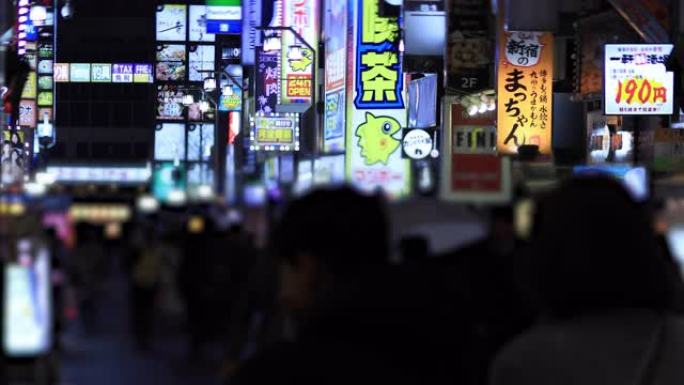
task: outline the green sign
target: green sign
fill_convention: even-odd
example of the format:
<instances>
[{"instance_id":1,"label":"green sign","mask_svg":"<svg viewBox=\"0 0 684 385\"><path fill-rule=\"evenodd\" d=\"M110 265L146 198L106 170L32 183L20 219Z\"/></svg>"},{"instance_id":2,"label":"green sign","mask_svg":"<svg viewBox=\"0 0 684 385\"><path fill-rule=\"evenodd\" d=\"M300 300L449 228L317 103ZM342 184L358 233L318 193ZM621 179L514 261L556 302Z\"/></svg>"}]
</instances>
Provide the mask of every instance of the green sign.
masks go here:
<instances>
[{"instance_id":1,"label":"green sign","mask_svg":"<svg viewBox=\"0 0 684 385\"><path fill-rule=\"evenodd\" d=\"M112 64L92 64L92 75L91 73L92 82L106 82L108 83L112 81Z\"/></svg>"},{"instance_id":2,"label":"green sign","mask_svg":"<svg viewBox=\"0 0 684 385\"><path fill-rule=\"evenodd\" d=\"M241 0L207 0L206 5L209 6L241 6Z\"/></svg>"}]
</instances>

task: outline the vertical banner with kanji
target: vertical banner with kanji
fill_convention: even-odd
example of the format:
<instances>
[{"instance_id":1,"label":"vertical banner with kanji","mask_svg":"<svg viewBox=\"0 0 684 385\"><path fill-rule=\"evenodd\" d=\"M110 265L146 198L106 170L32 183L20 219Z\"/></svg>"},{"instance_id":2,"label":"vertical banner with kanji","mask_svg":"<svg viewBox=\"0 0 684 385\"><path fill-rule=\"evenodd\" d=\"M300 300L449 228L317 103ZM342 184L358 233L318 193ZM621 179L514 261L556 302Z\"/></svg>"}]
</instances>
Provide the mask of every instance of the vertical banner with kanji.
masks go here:
<instances>
[{"instance_id":1,"label":"vertical banner with kanji","mask_svg":"<svg viewBox=\"0 0 684 385\"><path fill-rule=\"evenodd\" d=\"M282 73L281 104L298 103L311 103L312 74L316 52L311 52L293 32L285 31L282 34L282 62L281 69ZM316 50L318 44L318 22L319 18L318 11L318 0L282 0L283 25L292 27L303 40Z\"/></svg>"},{"instance_id":2,"label":"vertical banner with kanji","mask_svg":"<svg viewBox=\"0 0 684 385\"><path fill-rule=\"evenodd\" d=\"M262 47L256 47L256 67L257 74L255 82L256 91L255 92L255 112L270 113L275 112L276 105L279 104L279 94L280 90L279 73L279 52L275 51L264 51Z\"/></svg>"},{"instance_id":3,"label":"vertical banner with kanji","mask_svg":"<svg viewBox=\"0 0 684 385\"><path fill-rule=\"evenodd\" d=\"M324 26L326 39L325 44L325 101L324 148L325 152L335 152L344 150L345 146L345 92L347 61L347 2L336 0L325 0L325 17Z\"/></svg>"},{"instance_id":4,"label":"vertical banner with kanji","mask_svg":"<svg viewBox=\"0 0 684 385\"><path fill-rule=\"evenodd\" d=\"M537 145L541 154L550 156L552 148L553 74L553 34L537 32L505 32L499 37L498 89L497 150L503 154L515 154L521 145Z\"/></svg>"},{"instance_id":5,"label":"vertical banner with kanji","mask_svg":"<svg viewBox=\"0 0 684 385\"><path fill-rule=\"evenodd\" d=\"M410 162L402 158L401 142L402 136L402 128L406 127L407 114L404 101L404 79L401 67L400 32L397 18L378 16L378 0L355 0L350 2L349 20L351 25L348 43L347 116L346 148L347 160L347 179L360 190L373 191L380 189L392 197L399 197L408 194L410 189Z\"/></svg>"}]
</instances>

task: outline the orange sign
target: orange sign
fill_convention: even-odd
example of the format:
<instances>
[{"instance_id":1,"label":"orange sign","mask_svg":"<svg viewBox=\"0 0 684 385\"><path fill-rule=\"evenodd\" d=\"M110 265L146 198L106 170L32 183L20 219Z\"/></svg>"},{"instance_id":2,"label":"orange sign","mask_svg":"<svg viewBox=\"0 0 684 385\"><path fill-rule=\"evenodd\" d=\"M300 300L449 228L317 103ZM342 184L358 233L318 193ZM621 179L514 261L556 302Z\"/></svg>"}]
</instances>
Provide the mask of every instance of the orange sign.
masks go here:
<instances>
[{"instance_id":1,"label":"orange sign","mask_svg":"<svg viewBox=\"0 0 684 385\"><path fill-rule=\"evenodd\" d=\"M499 44L498 85L497 140L497 151L503 154L516 154L520 145L538 145L540 154L551 155L553 96L553 34L537 32L507 32L502 34Z\"/></svg>"}]
</instances>

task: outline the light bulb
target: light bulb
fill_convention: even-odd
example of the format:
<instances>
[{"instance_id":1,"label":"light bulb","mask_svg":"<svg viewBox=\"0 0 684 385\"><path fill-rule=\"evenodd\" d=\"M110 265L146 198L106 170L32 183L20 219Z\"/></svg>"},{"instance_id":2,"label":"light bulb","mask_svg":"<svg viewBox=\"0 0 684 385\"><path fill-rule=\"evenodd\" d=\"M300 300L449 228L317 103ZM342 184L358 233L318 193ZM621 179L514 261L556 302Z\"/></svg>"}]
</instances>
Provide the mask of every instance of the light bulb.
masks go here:
<instances>
[{"instance_id":1,"label":"light bulb","mask_svg":"<svg viewBox=\"0 0 684 385\"><path fill-rule=\"evenodd\" d=\"M468 114L471 116L473 116L477 114L479 110L478 106L472 105L468 108Z\"/></svg>"}]
</instances>

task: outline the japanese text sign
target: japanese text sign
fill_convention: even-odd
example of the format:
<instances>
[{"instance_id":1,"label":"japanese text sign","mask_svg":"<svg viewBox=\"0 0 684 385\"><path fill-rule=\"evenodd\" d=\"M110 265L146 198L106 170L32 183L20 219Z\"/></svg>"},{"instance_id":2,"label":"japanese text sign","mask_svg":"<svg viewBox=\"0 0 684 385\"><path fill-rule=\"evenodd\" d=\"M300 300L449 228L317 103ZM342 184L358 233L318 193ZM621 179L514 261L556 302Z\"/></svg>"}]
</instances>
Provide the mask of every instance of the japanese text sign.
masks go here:
<instances>
[{"instance_id":1,"label":"japanese text sign","mask_svg":"<svg viewBox=\"0 0 684 385\"><path fill-rule=\"evenodd\" d=\"M311 52L292 32L284 31L282 35L282 64L281 68L283 80L281 103L285 104L297 102L302 103L310 103L312 88L312 75L315 52ZM283 25L290 26L311 46L315 48L318 44L318 0L282 0Z\"/></svg>"},{"instance_id":2,"label":"japanese text sign","mask_svg":"<svg viewBox=\"0 0 684 385\"><path fill-rule=\"evenodd\" d=\"M401 52L399 48L399 28L397 19L378 16L379 0L355 0L349 4L351 8L349 23L353 23L348 38L350 48L348 52L349 58L348 62L346 136L346 167L347 179L353 185L363 191L375 191L380 189L390 197L396 198L409 194L411 185L411 172L410 161L402 157L402 129L406 127L407 119L403 90L404 76L401 69Z\"/></svg>"},{"instance_id":3,"label":"japanese text sign","mask_svg":"<svg viewBox=\"0 0 684 385\"><path fill-rule=\"evenodd\" d=\"M553 97L553 37L552 33L528 32L507 32L502 35L499 45L498 84L498 124L497 151L503 154L515 154L521 145L537 145L541 154L547 155L551 153Z\"/></svg>"},{"instance_id":4,"label":"japanese text sign","mask_svg":"<svg viewBox=\"0 0 684 385\"><path fill-rule=\"evenodd\" d=\"M635 44L617 45L607 44L605 48L604 85L605 115L667 115L673 113L673 99L674 95L673 72L667 72L665 65L674 46L667 44Z\"/></svg>"},{"instance_id":5,"label":"japanese text sign","mask_svg":"<svg viewBox=\"0 0 684 385\"><path fill-rule=\"evenodd\" d=\"M251 121L251 130L250 141L254 150L281 151L299 151L299 119L297 114L289 113L275 113L273 114L257 114Z\"/></svg>"}]
</instances>

